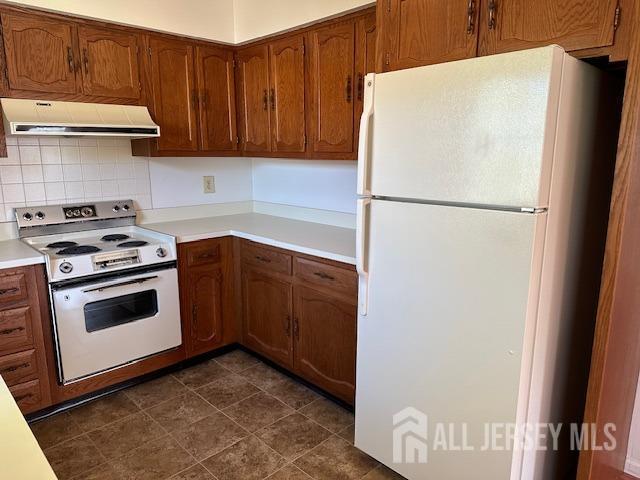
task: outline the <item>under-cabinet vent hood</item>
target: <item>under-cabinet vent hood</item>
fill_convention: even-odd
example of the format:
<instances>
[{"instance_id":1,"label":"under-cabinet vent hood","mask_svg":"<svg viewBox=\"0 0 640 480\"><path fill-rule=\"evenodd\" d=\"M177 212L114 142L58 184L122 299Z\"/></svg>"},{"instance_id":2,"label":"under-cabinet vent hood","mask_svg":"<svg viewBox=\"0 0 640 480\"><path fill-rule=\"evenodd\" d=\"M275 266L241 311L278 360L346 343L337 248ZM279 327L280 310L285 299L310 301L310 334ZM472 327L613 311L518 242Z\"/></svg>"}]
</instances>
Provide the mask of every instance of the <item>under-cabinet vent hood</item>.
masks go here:
<instances>
[{"instance_id":1,"label":"under-cabinet vent hood","mask_svg":"<svg viewBox=\"0 0 640 480\"><path fill-rule=\"evenodd\" d=\"M0 102L2 107L6 135L39 135L67 136L128 137L135 138L156 137L160 136L160 128L153 121L146 107L142 106L99 104L89 103L2 98Z\"/></svg>"}]
</instances>

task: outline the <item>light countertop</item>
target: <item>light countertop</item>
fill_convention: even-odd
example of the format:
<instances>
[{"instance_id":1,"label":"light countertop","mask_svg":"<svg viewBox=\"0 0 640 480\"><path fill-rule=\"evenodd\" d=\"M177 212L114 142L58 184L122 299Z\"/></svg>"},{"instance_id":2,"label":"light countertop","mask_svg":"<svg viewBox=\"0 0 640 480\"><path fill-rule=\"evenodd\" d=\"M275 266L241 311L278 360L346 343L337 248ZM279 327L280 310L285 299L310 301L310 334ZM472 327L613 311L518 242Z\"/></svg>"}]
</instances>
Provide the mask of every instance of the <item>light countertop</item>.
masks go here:
<instances>
[{"instance_id":1,"label":"light countertop","mask_svg":"<svg viewBox=\"0 0 640 480\"><path fill-rule=\"evenodd\" d=\"M1 427L0 442L0 478L5 479L36 480L56 480L57 478L50 466L23 416L15 402L2 378L0 376L0 423Z\"/></svg>"},{"instance_id":2,"label":"light countertop","mask_svg":"<svg viewBox=\"0 0 640 480\"><path fill-rule=\"evenodd\" d=\"M0 269L12 268L43 263L45 262L44 256L18 239L14 239L10 240L0 241Z\"/></svg>"},{"instance_id":3,"label":"light countertop","mask_svg":"<svg viewBox=\"0 0 640 480\"><path fill-rule=\"evenodd\" d=\"M255 213L241 214L144 224L141 227L175 236L178 243L182 243L231 235L277 247L355 265L355 230L315 223Z\"/></svg>"}]
</instances>

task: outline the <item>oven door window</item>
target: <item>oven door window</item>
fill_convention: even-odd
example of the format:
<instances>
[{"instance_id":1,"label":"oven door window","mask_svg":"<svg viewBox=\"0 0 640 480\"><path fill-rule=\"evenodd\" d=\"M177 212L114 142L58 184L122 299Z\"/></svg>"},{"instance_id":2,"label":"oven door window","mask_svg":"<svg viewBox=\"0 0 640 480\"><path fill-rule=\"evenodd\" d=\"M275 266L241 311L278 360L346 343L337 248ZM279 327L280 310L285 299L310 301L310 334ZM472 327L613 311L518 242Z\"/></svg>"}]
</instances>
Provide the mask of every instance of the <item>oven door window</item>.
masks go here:
<instances>
[{"instance_id":1,"label":"oven door window","mask_svg":"<svg viewBox=\"0 0 640 480\"><path fill-rule=\"evenodd\" d=\"M158 312L158 303L156 290L148 290L84 304L84 314L86 331L90 333L147 318L155 316Z\"/></svg>"}]
</instances>

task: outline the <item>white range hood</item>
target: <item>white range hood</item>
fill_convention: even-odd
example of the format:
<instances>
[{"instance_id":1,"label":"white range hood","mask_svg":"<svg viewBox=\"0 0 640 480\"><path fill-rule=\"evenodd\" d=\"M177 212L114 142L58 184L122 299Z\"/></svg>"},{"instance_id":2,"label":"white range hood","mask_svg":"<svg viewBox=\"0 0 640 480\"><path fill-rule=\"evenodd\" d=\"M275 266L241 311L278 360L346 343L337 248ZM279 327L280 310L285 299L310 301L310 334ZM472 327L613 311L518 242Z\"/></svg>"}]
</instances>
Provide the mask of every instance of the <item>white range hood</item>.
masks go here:
<instances>
[{"instance_id":1,"label":"white range hood","mask_svg":"<svg viewBox=\"0 0 640 480\"><path fill-rule=\"evenodd\" d=\"M69 136L126 137L137 138L160 137L160 127L154 123L146 107L142 106L100 104L72 102L2 98L0 102L2 107L6 135Z\"/></svg>"}]
</instances>

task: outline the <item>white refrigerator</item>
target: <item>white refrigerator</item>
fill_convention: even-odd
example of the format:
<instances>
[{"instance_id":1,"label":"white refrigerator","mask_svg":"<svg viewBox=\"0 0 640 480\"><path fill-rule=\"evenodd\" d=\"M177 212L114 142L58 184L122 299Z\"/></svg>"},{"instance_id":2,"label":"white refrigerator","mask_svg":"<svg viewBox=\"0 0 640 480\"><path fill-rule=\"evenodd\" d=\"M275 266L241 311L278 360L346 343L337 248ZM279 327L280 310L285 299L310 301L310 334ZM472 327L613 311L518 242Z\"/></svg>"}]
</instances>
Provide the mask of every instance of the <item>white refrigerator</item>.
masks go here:
<instances>
[{"instance_id":1,"label":"white refrigerator","mask_svg":"<svg viewBox=\"0 0 640 480\"><path fill-rule=\"evenodd\" d=\"M485 449L484 437L490 424L534 424L560 420L566 387L557 381L569 363L565 350L570 334L564 318L573 307L582 251L579 235L588 219L587 202L589 180L595 161L596 116L603 78L597 69L569 56L560 47L554 46L367 76L359 149L358 186L357 267L359 276L359 297L355 445L410 480L468 480L551 479L556 455L547 451Z\"/></svg>"}]
</instances>

